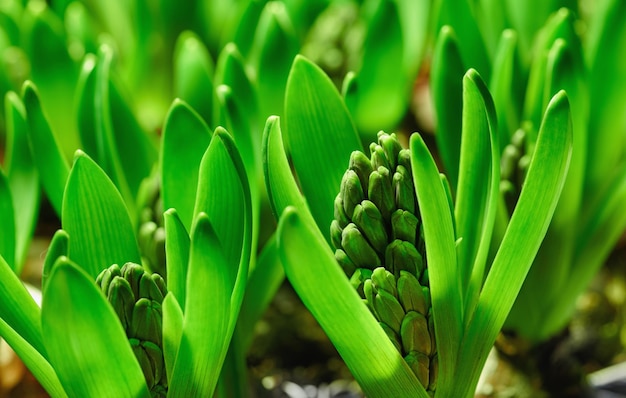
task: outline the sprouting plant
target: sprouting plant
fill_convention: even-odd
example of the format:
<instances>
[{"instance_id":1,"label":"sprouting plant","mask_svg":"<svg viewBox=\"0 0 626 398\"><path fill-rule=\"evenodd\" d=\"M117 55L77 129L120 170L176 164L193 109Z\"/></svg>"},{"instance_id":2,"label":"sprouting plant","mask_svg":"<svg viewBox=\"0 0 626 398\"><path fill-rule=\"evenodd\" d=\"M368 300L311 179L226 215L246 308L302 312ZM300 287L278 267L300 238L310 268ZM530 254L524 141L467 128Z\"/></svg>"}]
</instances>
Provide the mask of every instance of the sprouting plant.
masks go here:
<instances>
[{"instance_id":1,"label":"sprouting plant","mask_svg":"<svg viewBox=\"0 0 626 398\"><path fill-rule=\"evenodd\" d=\"M622 165L621 151L626 124L621 106L626 99L623 87L623 59L616 55L626 39L626 25L615 20L626 11L623 2L608 0L595 4L590 15L581 15L575 4L560 1L546 2L530 14L528 5L520 6L513 2L494 3L491 8L478 8L462 1L468 12L451 11L450 3L444 2L441 20L442 27L438 36L433 60L432 77L433 96L439 121L437 140L445 170L453 182L459 168L458 154L461 147L461 88L458 82L466 69L473 66L484 76L489 76L489 86L496 104L502 167L501 195L494 235L494 245L501 241L524 182L530 158L536 147L539 125L552 96L561 90L566 90L572 109L573 146L572 160L562 195L543 243L506 323L506 328L534 343L544 342L565 328L573 315L576 301L607 258L626 226L622 204L626 198L626 174ZM473 21L471 16L498 22L481 31ZM489 19L488 12L502 15L497 20Z\"/></svg>"},{"instance_id":2,"label":"sprouting plant","mask_svg":"<svg viewBox=\"0 0 626 398\"><path fill-rule=\"evenodd\" d=\"M453 198L445 178L440 174L428 149L419 135L411 135L409 152L401 150L384 134L380 145L373 145L370 161L379 167L370 174L367 194L358 177L366 159L357 154L342 186L341 180L351 153L363 150L343 101L321 70L302 56L294 61L286 92L285 135L302 194L289 168L278 118L267 121L264 143L265 175L275 214L280 216L278 243L286 274L295 289L331 339L367 395L374 396L428 396L427 390L444 397L472 395L485 360L506 317L543 238L563 184L571 149L571 126L568 100L563 92L554 96L544 116L526 181L505 236L493 261L487 262L498 203L500 172L495 110L488 90L477 73L470 69L463 79L463 139L457 195ZM404 317L416 317L381 290L393 290L392 276L400 280L406 271L425 284L426 279L417 264L390 262L377 253L397 244L362 237L383 232L372 225L359 230L358 213L372 207L367 201L382 206L381 215L414 201L420 217L414 228L423 228L424 253L432 313L438 372L436 380L424 377L419 365L415 366L412 346L398 347L388 336L390 328L396 334L399 321L401 340ZM342 198L350 198L342 208L353 225L348 223L341 232L342 249L356 271L351 284L329 246L332 236L320 231L329 231L340 185ZM407 201L384 192L385 183L392 182L391 171L399 156L393 175L400 179L410 176L415 189L414 199ZM355 289L361 281L368 302L385 327L380 326ZM388 238L393 236L393 224L382 222ZM393 184L402 197L407 191L404 183ZM414 284L416 301L425 291ZM352 259L349 247L360 247L353 252L360 257ZM418 236L417 230L409 236L399 235L399 240ZM333 227L333 241L337 243L337 228ZM381 188L368 189L379 180ZM376 270L378 265L389 267L386 271ZM407 155L411 170L405 170Z\"/></svg>"}]
</instances>

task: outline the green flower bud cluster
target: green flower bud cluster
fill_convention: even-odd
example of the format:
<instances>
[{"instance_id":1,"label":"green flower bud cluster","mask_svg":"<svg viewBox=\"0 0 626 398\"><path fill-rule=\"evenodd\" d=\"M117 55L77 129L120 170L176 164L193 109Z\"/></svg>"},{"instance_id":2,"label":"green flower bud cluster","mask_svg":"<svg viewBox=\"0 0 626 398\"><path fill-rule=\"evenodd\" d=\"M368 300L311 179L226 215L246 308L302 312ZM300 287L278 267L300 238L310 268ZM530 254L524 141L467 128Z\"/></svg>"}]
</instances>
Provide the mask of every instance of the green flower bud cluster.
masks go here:
<instances>
[{"instance_id":1,"label":"green flower bud cluster","mask_svg":"<svg viewBox=\"0 0 626 398\"><path fill-rule=\"evenodd\" d=\"M429 288L421 285L416 277L409 272L402 270L398 278L381 266L373 271L370 278L364 281L363 288L366 303L378 320L380 325L409 365L422 384L432 396L435 392L438 370L438 361Z\"/></svg>"},{"instance_id":2,"label":"green flower bud cluster","mask_svg":"<svg viewBox=\"0 0 626 398\"><path fill-rule=\"evenodd\" d=\"M501 158L501 175L500 190L505 200L510 215L516 204L530 164L531 154L527 147L527 132L523 129L519 129L513 135L510 142L504 149Z\"/></svg>"},{"instance_id":3,"label":"green flower bud cluster","mask_svg":"<svg viewBox=\"0 0 626 398\"><path fill-rule=\"evenodd\" d=\"M167 378L162 347L162 303L167 291L166 283L161 276L155 273L149 274L140 265L128 262L121 267L115 264L104 270L97 276L96 283L113 307L120 320L128 338L134 353L142 369L148 386L153 397L165 397L167 393Z\"/></svg>"},{"instance_id":4,"label":"green flower bud cluster","mask_svg":"<svg viewBox=\"0 0 626 398\"><path fill-rule=\"evenodd\" d=\"M166 275L165 233L163 213L163 206L161 196L160 177L157 173L146 178L140 187L138 198L139 207L138 242L142 256L142 260L144 264L150 271L158 273L161 275Z\"/></svg>"},{"instance_id":5,"label":"green flower bud cluster","mask_svg":"<svg viewBox=\"0 0 626 398\"><path fill-rule=\"evenodd\" d=\"M403 149L395 134L379 132L377 143L370 144L370 158L358 150L351 154L349 166L342 179L340 190L334 202L334 219L331 224L331 240L336 250L335 257L384 330L426 389L434 395L438 365L433 319L431 315L430 293L423 230L413 182L409 150Z\"/></svg>"}]
</instances>

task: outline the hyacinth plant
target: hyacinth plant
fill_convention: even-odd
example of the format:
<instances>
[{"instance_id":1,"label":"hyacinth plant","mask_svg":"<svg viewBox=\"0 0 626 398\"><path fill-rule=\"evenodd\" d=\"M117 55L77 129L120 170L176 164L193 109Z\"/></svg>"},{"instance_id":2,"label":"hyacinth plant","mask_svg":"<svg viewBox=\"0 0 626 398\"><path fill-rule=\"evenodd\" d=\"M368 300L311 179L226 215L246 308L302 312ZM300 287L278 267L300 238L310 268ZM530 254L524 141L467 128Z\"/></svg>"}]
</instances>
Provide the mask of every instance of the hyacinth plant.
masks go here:
<instances>
[{"instance_id":1,"label":"hyacinth plant","mask_svg":"<svg viewBox=\"0 0 626 398\"><path fill-rule=\"evenodd\" d=\"M42 287L43 297L40 309L4 259L0 260L2 301L0 308L0 333L11 345L51 396L208 396L215 391L238 319L248 275L252 244L252 215L249 185L242 160L231 136L221 128L214 132L200 162L190 233L175 208L165 212L167 274L162 276L144 271L128 210L121 195L112 181L90 157L79 151L70 170L63 198L62 229L55 234L45 259Z\"/></svg>"},{"instance_id":2,"label":"hyacinth plant","mask_svg":"<svg viewBox=\"0 0 626 398\"><path fill-rule=\"evenodd\" d=\"M470 70L463 79L463 141L460 179L455 199L420 135L411 135L409 149L401 149L395 135L379 134L379 142L371 145L371 157L353 152L364 152L347 108L328 77L316 65L299 55L294 62L287 85L284 138L278 118L269 118L264 136L264 172L274 212L279 217L278 246L288 279L327 334L368 396L472 396L484 363L538 249L557 202L569 161L572 140L569 104L563 91L557 94L546 111L524 189L494 261L486 263L497 209L500 168L495 111L489 92L477 72ZM291 173L284 146L289 148L299 186ZM388 216L401 209L399 218ZM341 248L333 253L332 244ZM403 298L409 290L411 298Z\"/></svg>"},{"instance_id":3,"label":"hyacinth plant","mask_svg":"<svg viewBox=\"0 0 626 398\"><path fill-rule=\"evenodd\" d=\"M608 257L626 227L626 217L622 209L626 194L626 171L623 166L623 136L626 129L623 106L626 99L624 87L624 58L620 54L626 40L626 25L620 21L626 6L622 1L607 0L599 2L586 12L570 1L542 2L535 7L524 4L520 10L516 2L489 2L489 8L462 2L466 12L460 12L448 2L443 2L439 20L440 29L435 46L431 79L436 112L439 116L437 141L444 167L452 182L457 179L462 132L461 118L462 108L460 78L468 67L476 68L487 81L496 105L502 165L500 203L494 236L493 256L502 238L518 197L537 138L542 116L552 96L560 90L566 90L572 109L573 141L572 160L564 190L544 241L507 321L506 328L534 344L546 341L566 328L573 315L577 298L588 286ZM492 22L479 26L474 19ZM492 19L489 12L501 17Z\"/></svg>"}]
</instances>

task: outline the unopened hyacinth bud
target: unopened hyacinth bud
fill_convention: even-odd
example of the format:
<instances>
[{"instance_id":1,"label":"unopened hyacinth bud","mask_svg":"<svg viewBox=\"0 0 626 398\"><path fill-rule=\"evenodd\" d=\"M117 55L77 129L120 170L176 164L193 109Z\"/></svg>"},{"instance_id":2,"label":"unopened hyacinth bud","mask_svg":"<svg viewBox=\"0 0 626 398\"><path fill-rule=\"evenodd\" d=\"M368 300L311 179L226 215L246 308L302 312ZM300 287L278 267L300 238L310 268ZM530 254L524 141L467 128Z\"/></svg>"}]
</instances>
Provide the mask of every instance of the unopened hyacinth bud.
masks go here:
<instances>
[{"instance_id":1,"label":"unopened hyacinth bud","mask_svg":"<svg viewBox=\"0 0 626 398\"><path fill-rule=\"evenodd\" d=\"M130 262L121 267L115 264L104 270L97 276L96 283L112 306L119 318L136 357L141 367L148 386L153 397L165 397L167 393L167 378L163 356L162 329L162 303L167 291L165 282L161 276L155 273L151 274L145 271L142 266Z\"/></svg>"},{"instance_id":2,"label":"unopened hyacinth bud","mask_svg":"<svg viewBox=\"0 0 626 398\"><path fill-rule=\"evenodd\" d=\"M527 132L523 129L519 129L513 135L510 142L504 149L501 158L501 174L500 191L504 198L509 213L511 215L516 204L529 167L531 153L528 149L527 140Z\"/></svg>"},{"instance_id":3,"label":"unopened hyacinth bud","mask_svg":"<svg viewBox=\"0 0 626 398\"><path fill-rule=\"evenodd\" d=\"M409 150L403 148L395 135L380 132L376 143L370 144L370 158L358 150L352 153L337 196L334 203L334 219L330 225L331 240L335 248L335 257L389 338L430 394L434 394L437 374L437 354L432 316L427 264L421 219L413 182Z\"/></svg>"}]
</instances>

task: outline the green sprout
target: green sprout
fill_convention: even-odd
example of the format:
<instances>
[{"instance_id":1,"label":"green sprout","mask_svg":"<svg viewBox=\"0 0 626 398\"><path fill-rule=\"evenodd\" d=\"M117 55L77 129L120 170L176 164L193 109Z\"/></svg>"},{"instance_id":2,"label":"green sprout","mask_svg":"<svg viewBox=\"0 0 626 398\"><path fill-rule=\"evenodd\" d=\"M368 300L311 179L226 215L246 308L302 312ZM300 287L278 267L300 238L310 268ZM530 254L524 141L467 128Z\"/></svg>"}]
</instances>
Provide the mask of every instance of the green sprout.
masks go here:
<instances>
[{"instance_id":1,"label":"green sprout","mask_svg":"<svg viewBox=\"0 0 626 398\"><path fill-rule=\"evenodd\" d=\"M553 98L544 117L524 188L496 257L487 263L498 202L500 168L495 111L489 92L477 72L470 70L463 79L463 142L458 193L453 201L445 178L440 174L428 149L419 135L411 135L409 152L403 152L382 134L383 144L374 146L371 161L386 164L379 152L385 153L388 166L393 167L399 153L409 154L410 172L415 189L414 201L421 217L435 337L436 357L436 381L426 377L419 365L412 367L417 356L410 343L399 349L363 302L354 286L356 280L349 281L328 244L337 239L323 233L332 223L335 200L350 153L363 150L343 101L327 76L314 64L302 57L297 57L293 65L286 91L286 137L302 194L289 168L278 119L272 118L267 122L264 143L264 164L266 180L275 215L280 216L278 243L287 277L334 344L366 394L372 396L429 396L426 389L442 396L472 396L482 367L514 301L543 238L556 205L568 166L571 149L571 123L567 98L562 91ZM371 242L370 251L354 251L358 257L370 252L369 261L352 259L359 278L364 278L363 291L381 322L390 326L394 334L406 316L385 289L393 290L392 279L380 270L358 272L359 268L375 268L383 262L373 247L383 248ZM341 233L341 246L345 249L353 245L362 248L372 231L359 231L355 222L352 228L349 223ZM361 182L357 172L363 162L354 156L358 165L346 174L351 182L344 182L340 195L352 198ZM366 200L377 203L376 195L386 196L378 189L370 193L362 190L361 206L371 207ZM341 208L355 213L357 200L348 199ZM393 200L379 201L392 212L399 200L396 195ZM418 272L408 261L397 268L405 272ZM395 280L397 271L391 262L387 271ZM402 197L406 185L395 184ZM394 228L387 224L385 229L388 237ZM376 181L379 168L369 175ZM379 209L383 220L385 210ZM422 296L423 289L415 289Z\"/></svg>"}]
</instances>

